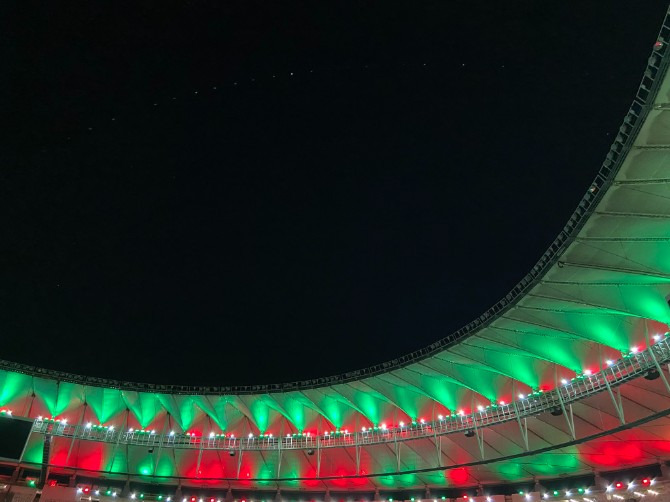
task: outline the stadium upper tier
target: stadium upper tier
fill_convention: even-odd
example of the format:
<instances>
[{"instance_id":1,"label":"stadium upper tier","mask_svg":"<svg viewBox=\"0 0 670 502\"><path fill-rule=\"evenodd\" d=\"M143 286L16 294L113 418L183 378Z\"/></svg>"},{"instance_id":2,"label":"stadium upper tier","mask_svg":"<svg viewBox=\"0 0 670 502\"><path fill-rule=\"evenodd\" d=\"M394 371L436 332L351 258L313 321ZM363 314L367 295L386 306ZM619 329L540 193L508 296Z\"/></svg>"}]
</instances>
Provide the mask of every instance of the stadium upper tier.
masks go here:
<instances>
[{"instance_id":1,"label":"stadium upper tier","mask_svg":"<svg viewBox=\"0 0 670 502\"><path fill-rule=\"evenodd\" d=\"M535 266L506 297L465 328L413 354L365 370L303 382L230 388L165 386L113 381L49 371L4 361L0 363L0 406L18 416L52 418L83 427L88 423L120 429L145 429L160 434L233 435L237 437L304 434L319 436L333 432L392 427L424 421L435 423L447 417L505 405L531 393L547 393L576 378L598 373L624 356L646 351L667 332L670 319L670 79L668 75L670 30L667 17L632 105L597 176L561 233ZM602 393L615 397L609 385Z\"/></svg>"}]
</instances>

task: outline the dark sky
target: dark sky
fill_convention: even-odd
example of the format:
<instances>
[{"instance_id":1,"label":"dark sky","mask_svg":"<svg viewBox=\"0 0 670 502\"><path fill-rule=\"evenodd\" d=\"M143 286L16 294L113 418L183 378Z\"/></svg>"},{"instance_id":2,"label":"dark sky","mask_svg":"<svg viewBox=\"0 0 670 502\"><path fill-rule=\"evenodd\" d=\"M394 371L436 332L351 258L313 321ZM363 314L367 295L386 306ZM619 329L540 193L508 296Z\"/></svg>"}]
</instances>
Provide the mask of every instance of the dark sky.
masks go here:
<instances>
[{"instance_id":1,"label":"dark sky","mask_svg":"<svg viewBox=\"0 0 670 502\"><path fill-rule=\"evenodd\" d=\"M375 1L219 1L109 3L96 1L10 2L3 7L4 82L11 125L4 129L0 178L0 358L92 375L162 383L219 384L267 383L329 375L378 363L426 345L461 327L503 296L529 270L563 226L596 173L634 95L666 7L666 1Z\"/></svg>"}]
</instances>

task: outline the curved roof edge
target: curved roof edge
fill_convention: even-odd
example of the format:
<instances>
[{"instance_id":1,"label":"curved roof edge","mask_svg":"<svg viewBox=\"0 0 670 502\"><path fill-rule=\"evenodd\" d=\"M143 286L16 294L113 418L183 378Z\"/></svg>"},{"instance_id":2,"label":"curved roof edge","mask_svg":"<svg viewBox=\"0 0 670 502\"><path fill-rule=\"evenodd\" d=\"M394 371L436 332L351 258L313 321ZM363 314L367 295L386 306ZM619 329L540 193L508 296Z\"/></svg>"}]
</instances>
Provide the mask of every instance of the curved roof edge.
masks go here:
<instances>
[{"instance_id":1,"label":"curved roof edge","mask_svg":"<svg viewBox=\"0 0 670 502\"><path fill-rule=\"evenodd\" d=\"M594 180L559 234L528 273L499 301L467 325L428 346L397 358L365 368L331 376L284 383L228 386L196 386L142 383L87 376L37 367L0 359L0 369L46 378L92 386L134 391L179 394L245 394L274 393L321 387L349 382L395 370L429 357L453 345L477 332L503 314L518 302L522 296L542 279L551 266L555 265L566 248L572 243L615 178L632 146L636 137L645 121L670 64L670 51L667 46L670 41L670 10L668 10L653 49L634 99Z\"/></svg>"}]
</instances>

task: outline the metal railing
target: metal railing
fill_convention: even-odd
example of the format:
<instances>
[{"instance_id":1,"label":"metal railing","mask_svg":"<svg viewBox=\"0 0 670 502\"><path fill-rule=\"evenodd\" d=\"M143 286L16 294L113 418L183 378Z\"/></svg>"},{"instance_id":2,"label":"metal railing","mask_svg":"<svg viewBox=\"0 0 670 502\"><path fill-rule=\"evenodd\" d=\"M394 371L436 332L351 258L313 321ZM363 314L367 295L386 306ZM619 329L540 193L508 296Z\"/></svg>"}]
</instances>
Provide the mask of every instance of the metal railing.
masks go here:
<instances>
[{"instance_id":1,"label":"metal railing","mask_svg":"<svg viewBox=\"0 0 670 502\"><path fill-rule=\"evenodd\" d=\"M550 391L539 391L507 404L493 404L468 414L455 414L435 420L390 427L377 427L364 431L351 431L327 432L316 435L306 433L284 437L268 435L244 437L240 438L223 434L198 435L183 433L158 434L149 430L118 430L111 426L73 425L64 422L37 418L33 426L33 432L77 439L134 445L176 448L233 450L302 450L351 447L435 437L460 432L473 431L505 422L531 417L539 414L563 409L572 403L607 390L658 369L663 364L670 362L670 336L666 335L643 351L628 354L608 365L596 373L580 375Z\"/></svg>"}]
</instances>

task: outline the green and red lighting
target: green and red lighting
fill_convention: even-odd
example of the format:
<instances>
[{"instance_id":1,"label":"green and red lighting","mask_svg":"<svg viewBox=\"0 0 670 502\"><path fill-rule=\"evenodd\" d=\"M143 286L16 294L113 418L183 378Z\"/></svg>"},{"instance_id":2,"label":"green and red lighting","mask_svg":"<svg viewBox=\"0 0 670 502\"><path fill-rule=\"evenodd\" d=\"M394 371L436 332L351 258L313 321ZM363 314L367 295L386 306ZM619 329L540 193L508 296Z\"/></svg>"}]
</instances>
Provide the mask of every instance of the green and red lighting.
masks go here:
<instances>
[{"instance_id":1,"label":"green and red lighting","mask_svg":"<svg viewBox=\"0 0 670 502\"><path fill-rule=\"evenodd\" d=\"M20 418L36 419L20 461L37 468L42 463L45 437L51 441L50 464L53 476L81 473L128 480L138 492L131 497L142 499L141 486L185 479L184 486L218 489L224 486L267 489L352 491L371 492L376 488L419 494L428 486L468 501L482 477L472 466L484 463L485 482L531 487L531 479L587 479L581 475L656 464L670 452L670 426L657 417L670 408L670 395L666 392L668 356L657 362L654 355L669 350L670 261L667 254L669 177L662 167L668 164L667 138L670 53L665 42L654 55L657 64L648 67L641 107L625 124L627 140L611 152L607 174L600 175L567 229L528 276L501 303L466 328L414 354L358 372L307 382L247 387L201 387L157 386L82 377L0 363L0 416L22 415L4 423L18 426ZM544 491L544 498L570 496L567 490ZM645 476L634 483L648 489L654 479ZM614 481L607 490L626 490L625 481ZM583 482L571 492L582 495L590 493ZM177 502L202 502L198 496L180 497ZM207 502L218 502L217 498L202 494ZM90 494L91 486L81 486L82 493Z\"/></svg>"}]
</instances>

